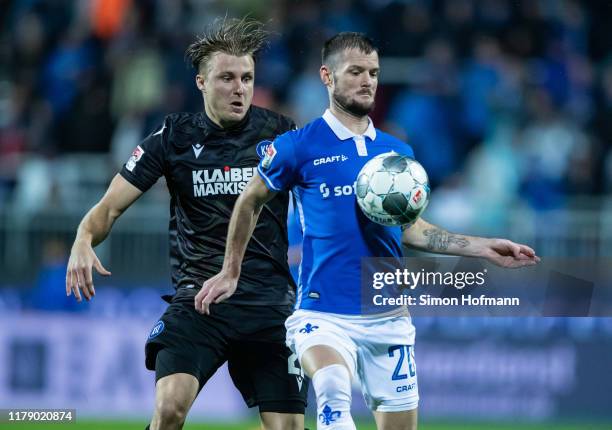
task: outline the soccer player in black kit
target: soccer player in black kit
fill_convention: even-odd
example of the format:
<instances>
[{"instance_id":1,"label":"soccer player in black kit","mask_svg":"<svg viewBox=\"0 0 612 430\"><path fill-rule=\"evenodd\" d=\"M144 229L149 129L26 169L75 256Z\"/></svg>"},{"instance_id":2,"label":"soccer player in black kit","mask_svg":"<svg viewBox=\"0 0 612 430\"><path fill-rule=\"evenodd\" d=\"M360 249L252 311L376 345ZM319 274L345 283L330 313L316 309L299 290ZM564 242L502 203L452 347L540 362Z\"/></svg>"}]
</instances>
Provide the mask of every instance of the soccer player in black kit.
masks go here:
<instances>
[{"instance_id":1,"label":"soccer player in black kit","mask_svg":"<svg viewBox=\"0 0 612 430\"><path fill-rule=\"evenodd\" d=\"M79 226L68 264L65 293L90 300L96 295L92 279L92 266L102 275L110 275L92 249L104 240L116 219L163 175L171 195L169 232L172 281L177 291L166 311L152 329L145 347L147 368L156 371L156 403L150 429L180 429L197 394L218 368L227 361L230 375L249 407L258 406L263 426L267 430L303 429L307 386L297 360L286 346L284 321L291 313L294 300L294 286L287 264L287 194L281 194L264 207L248 247L237 292L228 300L212 307L210 315L201 315L194 309L194 297L204 282L222 269L228 224L236 199L254 173L266 149L264 142L295 127L293 120L278 114L252 105L255 56L264 44L267 33L256 20L223 20L188 47L186 54L197 70L196 83L204 98L204 112L170 114L159 128L138 145L119 174L115 176L103 198L86 215Z\"/></svg>"}]
</instances>

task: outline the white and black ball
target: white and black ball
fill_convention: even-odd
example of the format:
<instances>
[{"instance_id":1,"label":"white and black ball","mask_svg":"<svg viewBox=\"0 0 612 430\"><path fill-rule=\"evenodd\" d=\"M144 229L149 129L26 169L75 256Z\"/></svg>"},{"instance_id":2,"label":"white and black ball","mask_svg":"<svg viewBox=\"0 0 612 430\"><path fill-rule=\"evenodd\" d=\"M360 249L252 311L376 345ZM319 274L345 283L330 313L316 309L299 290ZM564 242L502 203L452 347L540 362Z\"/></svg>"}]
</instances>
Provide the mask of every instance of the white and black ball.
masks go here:
<instances>
[{"instance_id":1,"label":"white and black ball","mask_svg":"<svg viewBox=\"0 0 612 430\"><path fill-rule=\"evenodd\" d=\"M388 152L377 156L368 161L357 176L356 187L357 202L366 217L375 222L387 226L397 226L411 224L417 220L427 205L430 192L427 175L422 165L410 157L393 152Z\"/></svg>"}]
</instances>

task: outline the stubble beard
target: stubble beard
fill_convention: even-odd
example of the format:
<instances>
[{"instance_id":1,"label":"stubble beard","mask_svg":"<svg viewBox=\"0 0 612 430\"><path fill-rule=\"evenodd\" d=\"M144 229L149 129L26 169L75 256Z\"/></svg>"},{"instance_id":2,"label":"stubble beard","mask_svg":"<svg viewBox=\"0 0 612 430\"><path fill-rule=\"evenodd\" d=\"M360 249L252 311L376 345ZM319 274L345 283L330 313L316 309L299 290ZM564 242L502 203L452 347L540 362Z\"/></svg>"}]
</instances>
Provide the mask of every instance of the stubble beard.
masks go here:
<instances>
[{"instance_id":1,"label":"stubble beard","mask_svg":"<svg viewBox=\"0 0 612 430\"><path fill-rule=\"evenodd\" d=\"M374 108L374 101L368 104L360 103L355 100L351 100L350 98L339 93L336 88L333 94L333 100L344 110L350 114L358 117L362 117L368 115Z\"/></svg>"}]
</instances>

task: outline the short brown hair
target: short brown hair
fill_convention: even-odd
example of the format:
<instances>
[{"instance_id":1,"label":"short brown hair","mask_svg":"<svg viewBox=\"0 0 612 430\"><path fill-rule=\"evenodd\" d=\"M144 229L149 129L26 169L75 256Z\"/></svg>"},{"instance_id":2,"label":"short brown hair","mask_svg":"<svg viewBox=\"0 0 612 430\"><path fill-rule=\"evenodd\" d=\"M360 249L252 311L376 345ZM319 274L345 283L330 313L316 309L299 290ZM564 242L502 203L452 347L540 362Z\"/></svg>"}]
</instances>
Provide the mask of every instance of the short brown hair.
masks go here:
<instances>
[{"instance_id":1,"label":"short brown hair","mask_svg":"<svg viewBox=\"0 0 612 430\"><path fill-rule=\"evenodd\" d=\"M351 32L341 32L326 41L322 49L322 64L327 64L331 61L331 57L348 49L356 49L368 55L374 51L378 52L378 49L372 40L363 33Z\"/></svg>"},{"instance_id":2,"label":"short brown hair","mask_svg":"<svg viewBox=\"0 0 612 430\"><path fill-rule=\"evenodd\" d=\"M265 30L263 24L256 20L247 17L240 19L233 18L229 19L225 18L216 20L213 24L188 47L185 53L185 57L189 60L195 69L199 71L206 66L213 54L220 52L235 56L251 55L254 61L257 55L266 44L266 40L270 33Z\"/></svg>"}]
</instances>

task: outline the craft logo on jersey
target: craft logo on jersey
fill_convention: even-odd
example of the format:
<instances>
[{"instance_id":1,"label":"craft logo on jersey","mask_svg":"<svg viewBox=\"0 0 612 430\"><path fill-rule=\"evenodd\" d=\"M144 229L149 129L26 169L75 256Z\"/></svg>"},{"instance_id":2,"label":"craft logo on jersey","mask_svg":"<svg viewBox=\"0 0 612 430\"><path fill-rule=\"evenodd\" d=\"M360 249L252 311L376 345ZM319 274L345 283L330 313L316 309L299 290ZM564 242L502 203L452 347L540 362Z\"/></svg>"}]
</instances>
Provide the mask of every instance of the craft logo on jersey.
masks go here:
<instances>
[{"instance_id":1,"label":"craft logo on jersey","mask_svg":"<svg viewBox=\"0 0 612 430\"><path fill-rule=\"evenodd\" d=\"M314 166L317 166L330 163L339 162L343 162L347 160L348 158L346 155L342 154L340 155L336 155L319 158L314 160L313 163Z\"/></svg>"},{"instance_id":2,"label":"craft logo on jersey","mask_svg":"<svg viewBox=\"0 0 612 430\"><path fill-rule=\"evenodd\" d=\"M233 168L226 166L222 168L195 170L192 171L193 186L194 197L204 197L212 195L238 195L243 191L249 181L254 175L256 171L256 167L249 167Z\"/></svg>"},{"instance_id":3,"label":"craft logo on jersey","mask_svg":"<svg viewBox=\"0 0 612 430\"><path fill-rule=\"evenodd\" d=\"M265 156L262 162L262 167L265 169L269 168L277 152L275 148L273 143L270 143L265 149Z\"/></svg>"},{"instance_id":4,"label":"craft logo on jersey","mask_svg":"<svg viewBox=\"0 0 612 430\"><path fill-rule=\"evenodd\" d=\"M145 151L138 145L134 150L126 164L126 169L131 172L132 172L135 167L137 162L141 159Z\"/></svg>"}]
</instances>

